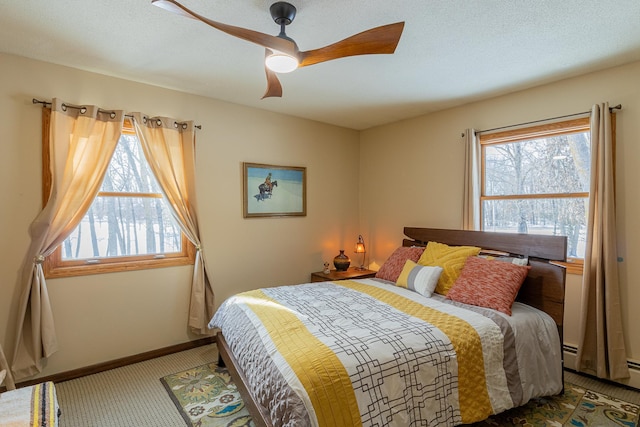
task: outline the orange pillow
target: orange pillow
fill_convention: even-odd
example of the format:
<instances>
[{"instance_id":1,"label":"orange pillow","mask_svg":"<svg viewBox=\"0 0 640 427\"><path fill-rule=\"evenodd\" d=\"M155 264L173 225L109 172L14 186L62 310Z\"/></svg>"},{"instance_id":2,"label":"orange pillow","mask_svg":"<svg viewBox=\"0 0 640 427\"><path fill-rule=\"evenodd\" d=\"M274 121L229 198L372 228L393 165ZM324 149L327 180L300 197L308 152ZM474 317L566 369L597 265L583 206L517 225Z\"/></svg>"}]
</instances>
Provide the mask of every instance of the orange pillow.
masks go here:
<instances>
[{"instance_id":1,"label":"orange pillow","mask_svg":"<svg viewBox=\"0 0 640 427\"><path fill-rule=\"evenodd\" d=\"M469 257L453 287L449 291L446 298L467 304L489 308L511 315L511 309L520 288L528 273L530 266L522 266L510 263L484 259L480 257Z\"/></svg>"},{"instance_id":2,"label":"orange pillow","mask_svg":"<svg viewBox=\"0 0 640 427\"><path fill-rule=\"evenodd\" d=\"M406 261L409 260L416 262L420 257L424 251L424 247L398 247L383 264L374 277L390 281L396 282L402 271Z\"/></svg>"}]
</instances>

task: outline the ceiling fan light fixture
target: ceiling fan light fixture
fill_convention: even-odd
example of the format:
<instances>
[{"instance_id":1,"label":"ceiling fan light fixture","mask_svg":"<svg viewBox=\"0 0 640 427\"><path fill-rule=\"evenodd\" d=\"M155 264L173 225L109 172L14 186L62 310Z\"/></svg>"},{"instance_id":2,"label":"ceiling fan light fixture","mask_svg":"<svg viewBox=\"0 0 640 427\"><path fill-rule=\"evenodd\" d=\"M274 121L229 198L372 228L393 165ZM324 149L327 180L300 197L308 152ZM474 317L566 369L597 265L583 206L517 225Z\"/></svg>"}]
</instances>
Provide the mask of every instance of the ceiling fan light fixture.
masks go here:
<instances>
[{"instance_id":1,"label":"ceiling fan light fixture","mask_svg":"<svg viewBox=\"0 0 640 427\"><path fill-rule=\"evenodd\" d=\"M298 59L292 56L282 53L274 52L265 59L265 63L268 68L273 71L277 73L288 73L293 71L298 68L299 63Z\"/></svg>"}]
</instances>

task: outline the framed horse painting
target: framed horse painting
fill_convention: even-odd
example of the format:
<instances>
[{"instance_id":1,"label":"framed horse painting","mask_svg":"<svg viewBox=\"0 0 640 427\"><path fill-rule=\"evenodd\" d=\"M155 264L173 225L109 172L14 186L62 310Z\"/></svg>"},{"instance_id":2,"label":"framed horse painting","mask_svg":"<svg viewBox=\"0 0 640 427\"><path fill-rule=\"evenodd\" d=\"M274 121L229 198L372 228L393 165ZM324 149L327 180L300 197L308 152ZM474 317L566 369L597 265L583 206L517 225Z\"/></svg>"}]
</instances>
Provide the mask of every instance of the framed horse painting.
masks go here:
<instances>
[{"instance_id":1,"label":"framed horse painting","mask_svg":"<svg viewBox=\"0 0 640 427\"><path fill-rule=\"evenodd\" d=\"M243 167L243 214L245 218L260 217L306 216L306 167L279 166L244 162Z\"/></svg>"}]
</instances>

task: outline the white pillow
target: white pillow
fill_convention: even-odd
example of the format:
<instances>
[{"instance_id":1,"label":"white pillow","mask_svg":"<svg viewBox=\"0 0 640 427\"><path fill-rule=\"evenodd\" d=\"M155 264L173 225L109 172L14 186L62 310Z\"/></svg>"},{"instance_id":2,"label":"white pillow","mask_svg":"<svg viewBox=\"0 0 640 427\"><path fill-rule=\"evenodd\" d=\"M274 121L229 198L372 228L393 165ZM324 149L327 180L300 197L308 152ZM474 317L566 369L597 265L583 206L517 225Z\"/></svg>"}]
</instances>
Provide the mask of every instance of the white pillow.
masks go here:
<instances>
[{"instance_id":1,"label":"white pillow","mask_svg":"<svg viewBox=\"0 0 640 427\"><path fill-rule=\"evenodd\" d=\"M521 258L516 257L500 256L483 255L479 255L479 257L490 260L494 260L504 262L511 263L520 266L527 266L529 261L527 257Z\"/></svg>"},{"instance_id":2,"label":"white pillow","mask_svg":"<svg viewBox=\"0 0 640 427\"><path fill-rule=\"evenodd\" d=\"M439 278L443 270L442 267L436 266L426 266L420 265L410 260L407 260L396 282L397 286L412 290L426 297L431 297L436 287Z\"/></svg>"}]
</instances>

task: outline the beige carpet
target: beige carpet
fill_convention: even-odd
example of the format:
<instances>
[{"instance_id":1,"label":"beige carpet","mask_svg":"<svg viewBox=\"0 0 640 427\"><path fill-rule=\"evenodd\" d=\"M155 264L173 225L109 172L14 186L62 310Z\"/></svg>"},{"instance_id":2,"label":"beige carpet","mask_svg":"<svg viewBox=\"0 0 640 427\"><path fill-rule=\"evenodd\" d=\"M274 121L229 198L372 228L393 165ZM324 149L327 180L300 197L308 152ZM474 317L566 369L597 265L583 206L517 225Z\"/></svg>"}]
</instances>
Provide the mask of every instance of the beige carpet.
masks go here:
<instances>
[{"instance_id":1,"label":"beige carpet","mask_svg":"<svg viewBox=\"0 0 640 427\"><path fill-rule=\"evenodd\" d=\"M128 366L73 380L56 384L57 395L62 414L60 421L60 427L184 427L185 423L159 379L171 374L208 363L217 362L217 347L213 344ZM636 404L640 404L640 392L604 383L566 371L566 381Z\"/></svg>"},{"instance_id":2,"label":"beige carpet","mask_svg":"<svg viewBox=\"0 0 640 427\"><path fill-rule=\"evenodd\" d=\"M160 381L161 377L195 366L218 361L217 347L212 344L116 369L56 384L57 397L62 413L60 420L60 427L179 427L186 425Z\"/></svg>"}]
</instances>

